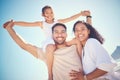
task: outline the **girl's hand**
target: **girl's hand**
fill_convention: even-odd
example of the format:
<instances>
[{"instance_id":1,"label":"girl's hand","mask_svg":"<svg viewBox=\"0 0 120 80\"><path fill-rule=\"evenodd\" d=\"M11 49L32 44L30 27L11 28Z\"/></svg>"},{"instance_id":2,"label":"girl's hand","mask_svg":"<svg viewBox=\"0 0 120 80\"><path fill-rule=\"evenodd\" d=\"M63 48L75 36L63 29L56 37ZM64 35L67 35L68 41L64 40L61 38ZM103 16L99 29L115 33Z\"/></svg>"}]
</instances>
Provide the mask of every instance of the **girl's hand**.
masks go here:
<instances>
[{"instance_id":1,"label":"girl's hand","mask_svg":"<svg viewBox=\"0 0 120 80\"><path fill-rule=\"evenodd\" d=\"M47 47L47 51L52 52L54 52L56 50L56 46L53 44L48 44Z\"/></svg>"},{"instance_id":2,"label":"girl's hand","mask_svg":"<svg viewBox=\"0 0 120 80\"><path fill-rule=\"evenodd\" d=\"M82 11L82 16L90 16L91 14L89 10L84 10L86 11Z\"/></svg>"},{"instance_id":3,"label":"girl's hand","mask_svg":"<svg viewBox=\"0 0 120 80\"><path fill-rule=\"evenodd\" d=\"M70 73L71 80L84 80L84 76L82 72L80 71L72 70Z\"/></svg>"}]
</instances>

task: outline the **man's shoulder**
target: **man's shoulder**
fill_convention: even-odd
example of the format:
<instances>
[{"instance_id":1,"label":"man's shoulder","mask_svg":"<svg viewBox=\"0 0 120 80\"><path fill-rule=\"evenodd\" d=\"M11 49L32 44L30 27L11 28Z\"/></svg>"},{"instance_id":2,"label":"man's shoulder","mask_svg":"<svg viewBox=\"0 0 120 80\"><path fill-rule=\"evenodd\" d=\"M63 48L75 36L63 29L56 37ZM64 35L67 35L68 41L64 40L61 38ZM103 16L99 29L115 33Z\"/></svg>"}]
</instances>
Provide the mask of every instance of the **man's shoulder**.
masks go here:
<instances>
[{"instance_id":1,"label":"man's shoulder","mask_svg":"<svg viewBox=\"0 0 120 80\"><path fill-rule=\"evenodd\" d=\"M54 52L61 52L61 51L65 52L69 51L76 50L76 45L70 45L72 46L68 46L61 48L58 49Z\"/></svg>"}]
</instances>

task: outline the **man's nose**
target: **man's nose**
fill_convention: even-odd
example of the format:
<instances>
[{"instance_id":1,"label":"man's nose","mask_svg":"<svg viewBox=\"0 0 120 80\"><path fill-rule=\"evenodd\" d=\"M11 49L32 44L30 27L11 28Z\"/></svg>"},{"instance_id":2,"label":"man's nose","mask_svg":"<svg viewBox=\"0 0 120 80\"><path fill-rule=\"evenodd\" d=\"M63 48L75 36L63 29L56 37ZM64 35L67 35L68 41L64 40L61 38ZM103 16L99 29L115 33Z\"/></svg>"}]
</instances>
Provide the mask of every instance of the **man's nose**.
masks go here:
<instances>
[{"instance_id":1,"label":"man's nose","mask_svg":"<svg viewBox=\"0 0 120 80\"><path fill-rule=\"evenodd\" d=\"M59 33L58 36L61 37L62 35L63 34Z\"/></svg>"}]
</instances>

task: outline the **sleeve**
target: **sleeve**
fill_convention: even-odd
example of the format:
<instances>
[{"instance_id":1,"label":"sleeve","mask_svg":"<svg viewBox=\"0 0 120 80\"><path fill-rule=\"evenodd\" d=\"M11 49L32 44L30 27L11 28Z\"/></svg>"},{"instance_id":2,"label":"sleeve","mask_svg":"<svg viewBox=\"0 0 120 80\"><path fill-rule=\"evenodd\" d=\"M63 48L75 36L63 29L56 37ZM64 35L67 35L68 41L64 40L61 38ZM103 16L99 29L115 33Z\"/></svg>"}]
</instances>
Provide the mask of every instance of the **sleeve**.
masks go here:
<instances>
[{"instance_id":1,"label":"sleeve","mask_svg":"<svg viewBox=\"0 0 120 80\"><path fill-rule=\"evenodd\" d=\"M97 60L95 60L96 66L97 68L108 72L112 71L115 66L117 65L110 55L108 53L99 42L100 41L98 41L95 39L91 39L89 43L90 43L91 47L92 49L93 47L92 51L93 49L93 53L91 54L93 54L95 58L93 58Z\"/></svg>"}]
</instances>

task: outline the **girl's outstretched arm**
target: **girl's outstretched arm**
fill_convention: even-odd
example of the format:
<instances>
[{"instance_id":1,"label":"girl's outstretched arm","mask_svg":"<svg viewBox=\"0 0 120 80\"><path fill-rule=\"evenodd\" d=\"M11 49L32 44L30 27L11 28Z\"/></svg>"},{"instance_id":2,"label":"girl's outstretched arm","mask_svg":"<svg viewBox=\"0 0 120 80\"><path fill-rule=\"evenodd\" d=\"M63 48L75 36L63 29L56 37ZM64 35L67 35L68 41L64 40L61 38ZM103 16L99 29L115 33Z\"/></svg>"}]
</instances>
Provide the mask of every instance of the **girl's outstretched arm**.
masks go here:
<instances>
[{"instance_id":1,"label":"girl's outstretched arm","mask_svg":"<svg viewBox=\"0 0 120 80\"><path fill-rule=\"evenodd\" d=\"M66 23L76 19L80 17L81 16L85 16L86 18L86 22L90 24L92 24L91 15L89 10L84 10L86 11L82 11L79 13L70 17L63 19L59 19L58 22L62 23Z\"/></svg>"},{"instance_id":2,"label":"girl's outstretched arm","mask_svg":"<svg viewBox=\"0 0 120 80\"><path fill-rule=\"evenodd\" d=\"M81 16L82 16L82 12L79 13L74 15L70 17L63 19L58 19L58 22L61 23L66 23L76 19Z\"/></svg>"},{"instance_id":3,"label":"girl's outstretched arm","mask_svg":"<svg viewBox=\"0 0 120 80\"><path fill-rule=\"evenodd\" d=\"M34 27L32 26L36 27L34 26L38 27L40 27L38 26L42 27L42 22L38 21L39 22L29 22L19 21L15 21L13 22L15 26L16 25L26 27Z\"/></svg>"}]
</instances>

